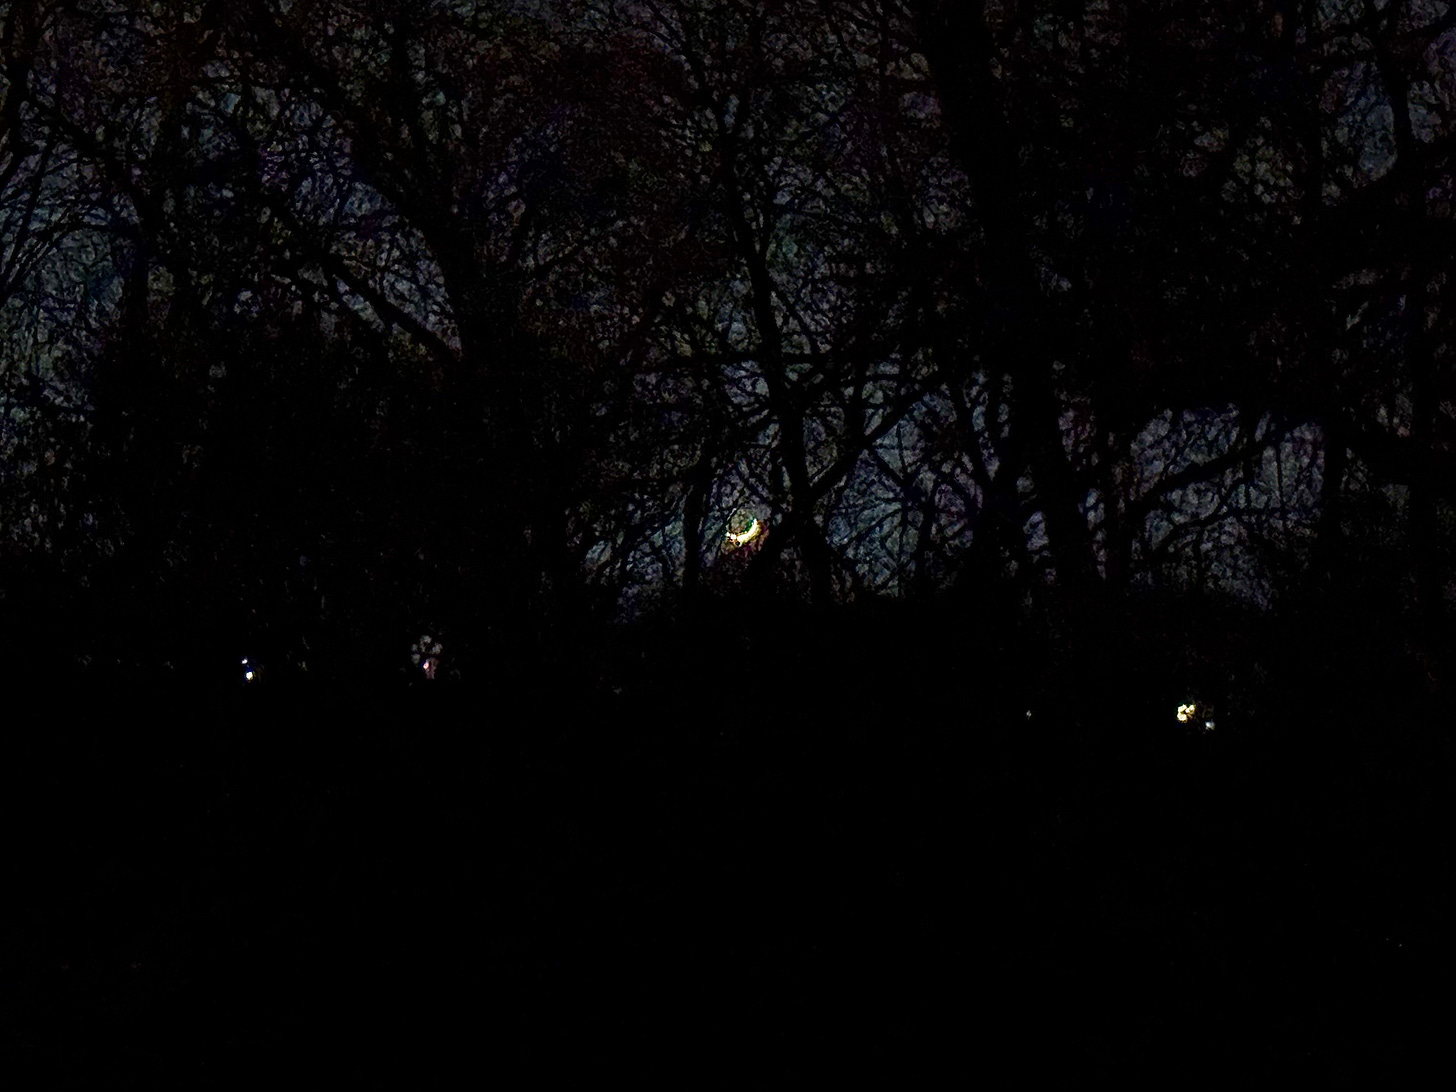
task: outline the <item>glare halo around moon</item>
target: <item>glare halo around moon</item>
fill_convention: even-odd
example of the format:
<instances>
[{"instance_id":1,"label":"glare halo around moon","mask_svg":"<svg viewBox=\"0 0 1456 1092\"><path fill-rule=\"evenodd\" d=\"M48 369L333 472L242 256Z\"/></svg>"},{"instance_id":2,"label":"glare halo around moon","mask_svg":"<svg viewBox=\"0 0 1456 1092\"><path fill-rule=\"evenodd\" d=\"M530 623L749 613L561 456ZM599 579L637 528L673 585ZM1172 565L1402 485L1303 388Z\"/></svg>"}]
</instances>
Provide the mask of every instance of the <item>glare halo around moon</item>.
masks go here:
<instances>
[{"instance_id":1,"label":"glare halo around moon","mask_svg":"<svg viewBox=\"0 0 1456 1092\"><path fill-rule=\"evenodd\" d=\"M736 533L729 531L726 536L727 543L734 547L743 546L757 537L760 531L760 524L756 517L751 520L749 526L742 532Z\"/></svg>"}]
</instances>

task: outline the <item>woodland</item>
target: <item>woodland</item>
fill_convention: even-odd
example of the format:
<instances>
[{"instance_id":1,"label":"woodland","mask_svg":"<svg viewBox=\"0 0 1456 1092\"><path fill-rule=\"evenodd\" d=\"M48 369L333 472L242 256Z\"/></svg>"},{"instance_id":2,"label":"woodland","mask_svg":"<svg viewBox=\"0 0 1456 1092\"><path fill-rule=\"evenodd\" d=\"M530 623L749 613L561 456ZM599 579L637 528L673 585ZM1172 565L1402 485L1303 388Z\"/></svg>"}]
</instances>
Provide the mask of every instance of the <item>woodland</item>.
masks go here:
<instances>
[{"instance_id":1,"label":"woodland","mask_svg":"<svg viewBox=\"0 0 1456 1092\"><path fill-rule=\"evenodd\" d=\"M27 880L0 923L0 1060L50 1065L61 1087L106 1068L113 1087L223 1086L312 1042L317 1072L371 1083L384 1072L622 1069L689 1087L799 1086L834 1069L1109 1076L1138 1083L1275 1078L1337 1088L1418 1069L1440 1042L1446 939L1456 568L1456 7L1442 0L995 0L20 0L0 3L0 687L13 846Z\"/></svg>"}]
</instances>

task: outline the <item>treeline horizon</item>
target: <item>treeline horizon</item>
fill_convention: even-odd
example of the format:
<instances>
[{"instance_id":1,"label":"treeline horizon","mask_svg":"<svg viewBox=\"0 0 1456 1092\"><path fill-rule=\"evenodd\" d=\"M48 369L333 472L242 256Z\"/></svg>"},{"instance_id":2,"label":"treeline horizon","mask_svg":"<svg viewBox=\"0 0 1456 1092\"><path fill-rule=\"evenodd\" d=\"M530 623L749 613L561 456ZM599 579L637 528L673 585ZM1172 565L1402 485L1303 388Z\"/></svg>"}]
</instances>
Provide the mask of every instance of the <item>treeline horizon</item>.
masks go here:
<instances>
[{"instance_id":1,"label":"treeline horizon","mask_svg":"<svg viewBox=\"0 0 1456 1092\"><path fill-rule=\"evenodd\" d=\"M328 0L47 4L0 4L0 605L13 671L213 671L236 684L240 656L261 656L272 679L410 675L410 644L427 635L445 644L438 682L520 663L597 663L625 630L764 645L763 628L894 646L907 628L946 650L975 628L977 647L1108 669L1152 656L1274 662L1230 646L1301 640L1445 693L1456 544L1456 373L1451 354L1456 17L1416 3L1062 8L907 0L400 2ZM759 527L750 549L728 538Z\"/></svg>"}]
</instances>

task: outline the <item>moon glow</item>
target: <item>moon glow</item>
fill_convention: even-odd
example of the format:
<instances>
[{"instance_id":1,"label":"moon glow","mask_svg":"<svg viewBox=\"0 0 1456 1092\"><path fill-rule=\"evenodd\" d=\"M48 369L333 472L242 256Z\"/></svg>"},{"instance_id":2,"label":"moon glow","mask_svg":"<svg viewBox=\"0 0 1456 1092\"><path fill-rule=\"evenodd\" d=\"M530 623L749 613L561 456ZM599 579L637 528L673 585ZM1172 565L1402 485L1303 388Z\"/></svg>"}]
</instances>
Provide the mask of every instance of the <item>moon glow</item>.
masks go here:
<instances>
[{"instance_id":1,"label":"moon glow","mask_svg":"<svg viewBox=\"0 0 1456 1092\"><path fill-rule=\"evenodd\" d=\"M729 531L726 536L727 543L732 547L743 546L757 537L761 530L761 526L757 518L753 518L748 526L744 531L737 533Z\"/></svg>"}]
</instances>

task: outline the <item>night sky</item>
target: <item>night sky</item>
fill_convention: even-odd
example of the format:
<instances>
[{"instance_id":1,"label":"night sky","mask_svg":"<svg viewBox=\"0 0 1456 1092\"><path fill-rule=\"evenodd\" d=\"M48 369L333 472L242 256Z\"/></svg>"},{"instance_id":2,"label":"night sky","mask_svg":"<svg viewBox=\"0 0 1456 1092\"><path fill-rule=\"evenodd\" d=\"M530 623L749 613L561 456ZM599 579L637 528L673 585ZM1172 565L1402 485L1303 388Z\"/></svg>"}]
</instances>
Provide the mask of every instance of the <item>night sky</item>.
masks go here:
<instances>
[{"instance_id":1,"label":"night sky","mask_svg":"<svg viewBox=\"0 0 1456 1092\"><path fill-rule=\"evenodd\" d=\"M1456 14L1427 3L982 4L929 0L152 0L0 3L0 781L7 863L0 895L0 1066L29 1088L226 1087L290 1077L315 1085L502 1080L508 1087L619 1075L650 1086L747 1088L930 1078L1354 1086L1424 1074L1444 1043L1449 859L1456 469L1452 286Z\"/></svg>"}]
</instances>

